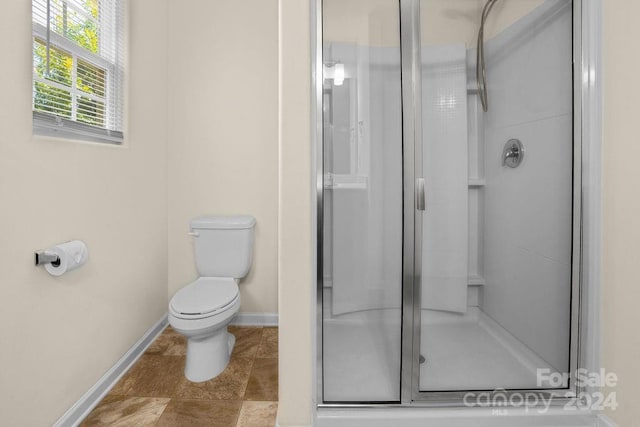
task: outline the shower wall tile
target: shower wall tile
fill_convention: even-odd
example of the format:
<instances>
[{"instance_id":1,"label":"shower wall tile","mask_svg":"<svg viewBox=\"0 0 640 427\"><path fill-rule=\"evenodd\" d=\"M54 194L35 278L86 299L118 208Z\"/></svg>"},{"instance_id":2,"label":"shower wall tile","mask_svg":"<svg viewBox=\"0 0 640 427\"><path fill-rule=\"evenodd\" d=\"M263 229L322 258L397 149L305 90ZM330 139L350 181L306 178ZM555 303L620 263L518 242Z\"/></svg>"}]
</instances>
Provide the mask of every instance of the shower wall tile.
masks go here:
<instances>
[{"instance_id":1,"label":"shower wall tile","mask_svg":"<svg viewBox=\"0 0 640 427\"><path fill-rule=\"evenodd\" d=\"M422 249L422 308L463 312L467 310L467 290L469 270L469 161L466 57L467 53L464 45L422 47L422 156L425 187L428 208L423 212Z\"/></svg>"},{"instance_id":2,"label":"shower wall tile","mask_svg":"<svg viewBox=\"0 0 640 427\"><path fill-rule=\"evenodd\" d=\"M485 51L486 55L490 111L485 116L487 127L493 128L506 127L568 114L572 112L572 18L570 1L560 0L555 2L557 6L545 12L541 11L532 13L527 19L539 21L530 25L524 22L512 26L493 39L487 42Z\"/></svg>"},{"instance_id":3,"label":"shower wall tile","mask_svg":"<svg viewBox=\"0 0 640 427\"><path fill-rule=\"evenodd\" d=\"M485 225L486 239L491 239L499 248L515 243L564 265L571 264L572 178L573 169L572 158L572 116L562 116L541 121L505 128L487 130L487 167L485 203L487 214ZM524 144L525 150L524 160L518 168L514 169L501 166L501 157L504 145L510 138L518 138Z\"/></svg>"},{"instance_id":4,"label":"shower wall tile","mask_svg":"<svg viewBox=\"0 0 640 427\"><path fill-rule=\"evenodd\" d=\"M484 226L483 247L485 281L482 308L491 317L558 370L565 370L568 359L571 267L573 146L572 103L572 35L570 2L559 0L540 8L487 43L487 68L489 99L489 112L484 114L484 162L486 181L484 192ZM524 161L515 169L502 166L502 154L506 141L517 137L524 145Z\"/></svg>"}]
</instances>

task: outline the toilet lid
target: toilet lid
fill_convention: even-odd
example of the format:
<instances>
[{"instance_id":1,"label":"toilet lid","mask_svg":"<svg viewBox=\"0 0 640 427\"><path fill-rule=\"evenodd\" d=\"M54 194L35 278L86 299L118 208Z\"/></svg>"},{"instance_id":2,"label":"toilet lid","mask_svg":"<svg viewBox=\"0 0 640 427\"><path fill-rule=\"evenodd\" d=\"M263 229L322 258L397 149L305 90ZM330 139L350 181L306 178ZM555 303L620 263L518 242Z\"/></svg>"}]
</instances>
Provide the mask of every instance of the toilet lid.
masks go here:
<instances>
[{"instance_id":1,"label":"toilet lid","mask_svg":"<svg viewBox=\"0 0 640 427\"><path fill-rule=\"evenodd\" d=\"M232 303L238 295L239 291L236 281L232 278L200 278L183 288L176 293L171 300L171 307L175 312L186 315L203 315L212 313Z\"/></svg>"}]
</instances>

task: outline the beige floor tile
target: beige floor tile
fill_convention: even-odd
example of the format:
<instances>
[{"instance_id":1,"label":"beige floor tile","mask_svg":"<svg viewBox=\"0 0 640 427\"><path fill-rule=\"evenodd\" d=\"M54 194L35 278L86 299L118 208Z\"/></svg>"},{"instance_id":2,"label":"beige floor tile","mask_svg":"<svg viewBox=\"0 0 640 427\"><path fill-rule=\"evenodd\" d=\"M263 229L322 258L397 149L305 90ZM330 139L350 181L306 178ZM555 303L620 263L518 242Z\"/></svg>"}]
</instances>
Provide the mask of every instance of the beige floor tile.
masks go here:
<instances>
[{"instance_id":1,"label":"beige floor tile","mask_svg":"<svg viewBox=\"0 0 640 427\"><path fill-rule=\"evenodd\" d=\"M236 427L274 427L277 413L278 403L274 402L248 401L243 401L240 413Z\"/></svg>"},{"instance_id":2,"label":"beige floor tile","mask_svg":"<svg viewBox=\"0 0 640 427\"><path fill-rule=\"evenodd\" d=\"M106 425L119 427L130 426L235 426L246 427L272 427L275 422L278 394L278 328L237 327L231 326L228 330L236 336L236 345L229 364L223 373L212 380L201 383L190 383L184 376L184 368L186 348L186 339L169 327L162 333L130 370L116 385L109 394L90 414L81 426L101 426Z\"/></svg>"},{"instance_id":3,"label":"beige floor tile","mask_svg":"<svg viewBox=\"0 0 640 427\"><path fill-rule=\"evenodd\" d=\"M186 356L186 338L182 335L176 332L169 325L158 338L150 345L145 354L153 355L174 356Z\"/></svg>"},{"instance_id":4,"label":"beige floor tile","mask_svg":"<svg viewBox=\"0 0 640 427\"><path fill-rule=\"evenodd\" d=\"M232 358L224 371L218 376L211 380L205 382L195 383L189 381L183 376L182 380L177 388L176 397L183 399L229 400L241 400L247 385L251 371L252 359L236 358Z\"/></svg>"},{"instance_id":5,"label":"beige floor tile","mask_svg":"<svg viewBox=\"0 0 640 427\"><path fill-rule=\"evenodd\" d=\"M278 358L278 328L268 327L270 328L264 328L261 342L256 353L256 357L261 358Z\"/></svg>"},{"instance_id":6,"label":"beige floor tile","mask_svg":"<svg viewBox=\"0 0 640 427\"><path fill-rule=\"evenodd\" d=\"M184 400L172 399L167 406L158 422L157 427L228 427L236 424L242 403L241 401L222 401L200 400Z\"/></svg>"},{"instance_id":7,"label":"beige floor tile","mask_svg":"<svg viewBox=\"0 0 640 427\"><path fill-rule=\"evenodd\" d=\"M165 398L156 398L113 396L107 396L91 413L81 424L82 427L97 426L126 427L131 426L154 426L171 399Z\"/></svg>"},{"instance_id":8,"label":"beige floor tile","mask_svg":"<svg viewBox=\"0 0 640 427\"><path fill-rule=\"evenodd\" d=\"M228 331L236 337L235 345L233 350L232 357L247 358L254 358L262 339L263 328L253 327L243 327L231 326Z\"/></svg>"},{"instance_id":9,"label":"beige floor tile","mask_svg":"<svg viewBox=\"0 0 640 427\"><path fill-rule=\"evenodd\" d=\"M125 374L115 385L110 391L108 395L111 396L124 396L131 387L133 383L133 379L129 373L134 368L132 367L129 372L125 373Z\"/></svg>"},{"instance_id":10,"label":"beige floor tile","mask_svg":"<svg viewBox=\"0 0 640 427\"><path fill-rule=\"evenodd\" d=\"M185 358L174 356L143 355L126 375L123 379L124 384L129 386L126 390L126 395L131 396L154 397L174 397L178 385L184 377L184 370Z\"/></svg>"},{"instance_id":11,"label":"beige floor tile","mask_svg":"<svg viewBox=\"0 0 640 427\"><path fill-rule=\"evenodd\" d=\"M272 358L255 358L244 397L245 400L260 401L278 401L278 359Z\"/></svg>"}]
</instances>

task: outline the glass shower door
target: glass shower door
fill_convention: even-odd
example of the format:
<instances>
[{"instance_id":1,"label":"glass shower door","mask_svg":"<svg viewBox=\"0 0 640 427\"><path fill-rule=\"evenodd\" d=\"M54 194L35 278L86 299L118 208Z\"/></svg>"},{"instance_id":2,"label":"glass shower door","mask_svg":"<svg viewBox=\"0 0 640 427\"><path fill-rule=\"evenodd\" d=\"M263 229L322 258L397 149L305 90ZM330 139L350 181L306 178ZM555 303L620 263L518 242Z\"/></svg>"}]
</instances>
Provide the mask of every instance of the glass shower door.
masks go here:
<instances>
[{"instance_id":1,"label":"glass shower door","mask_svg":"<svg viewBox=\"0 0 640 427\"><path fill-rule=\"evenodd\" d=\"M403 176L402 101L399 0L323 0L323 154L324 170L322 242L322 353L323 361L322 382L324 402L396 402L400 400L403 242Z\"/></svg>"},{"instance_id":2,"label":"glass shower door","mask_svg":"<svg viewBox=\"0 0 640 427\"><path fill-rule=\"evenodd\" d=\"M580 159L574 150L573 121L573 20L571 0L502 0L497 2L458 0L420 0L423 163L426 186L427 208L423 214L421 299L416 309L420 311L419 337L421 362L418 366L420 399L428 399L438 393L458 392L458 397L467 391L544 390L551 392L569 388L570 365L576 362L572 355L572 288L578 281L579 231L579 191L574 193L574 184L579 185L579 173L573 173ZM480 26L483 30L484 66L477 52ZM480 99L485 92L487 101L484 107ZM552 376L564 381L550 382Z\"/></svg>"},{"instance_id":3,"label":"glass shower door","mask_svg":"<svg viewBox=\"0 0 640 427\"><path fill-rule=\"evenodd\" d=\"M576 389L571 374L578 365L577 341L580 274L580 143L573 140L580 114L574 114L573 58L577 51L573 23L577 15L573 0L322 0L322 188L319 253L320 324L322 361L320 375L322 404L418 403L426 401L460 405L467 394L477 391L523 393L559 397ZM477 67L480 26L483 30L484 69Z\"/></svg>"}]
</instances>

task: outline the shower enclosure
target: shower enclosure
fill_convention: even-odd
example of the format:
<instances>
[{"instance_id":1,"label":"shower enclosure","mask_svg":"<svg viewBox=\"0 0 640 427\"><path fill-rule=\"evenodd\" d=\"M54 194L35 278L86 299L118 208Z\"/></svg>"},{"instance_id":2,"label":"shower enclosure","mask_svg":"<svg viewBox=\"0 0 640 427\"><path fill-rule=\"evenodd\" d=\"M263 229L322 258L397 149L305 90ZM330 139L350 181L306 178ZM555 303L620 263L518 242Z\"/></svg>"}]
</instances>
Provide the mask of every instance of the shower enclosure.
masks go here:
<instances>
[{"instance_id":1,"label":"shower enclosure","mask_svg":"<svg viewBox=\"0 0 640 427\"><path fill-rule=\"evenodd\" d=\"M326 406L378 405L474 406L473 397L483 392L508 398L525 393L561 402L578 392L574 374L579 366L582 188L581 158L580 69L580 2L568 0L491 0L491 4L478 0L321 0L318 11L321 52L317 96L322 119L318 169L318 351L318 404Z\"/></svg>"}]
</instances>

